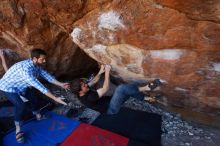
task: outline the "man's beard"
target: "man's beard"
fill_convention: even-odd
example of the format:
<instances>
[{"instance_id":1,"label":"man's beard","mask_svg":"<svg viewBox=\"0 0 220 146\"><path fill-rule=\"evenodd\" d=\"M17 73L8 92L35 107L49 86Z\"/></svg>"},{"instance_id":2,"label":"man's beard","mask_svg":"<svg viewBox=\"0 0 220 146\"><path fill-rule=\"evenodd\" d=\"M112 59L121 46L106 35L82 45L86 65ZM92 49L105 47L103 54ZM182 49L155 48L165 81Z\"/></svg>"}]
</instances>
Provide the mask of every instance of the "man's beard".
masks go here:
<instances>
[{"instance_id":1,"label":"man's beard","mask_svg":"<svg viewBox=\"0 0 220 146\"><path fill-rule=\"evenodd\" d=\"M36 65L42 68L46 68L46 63L37 63Z\"/></svg>"}]
</instances>

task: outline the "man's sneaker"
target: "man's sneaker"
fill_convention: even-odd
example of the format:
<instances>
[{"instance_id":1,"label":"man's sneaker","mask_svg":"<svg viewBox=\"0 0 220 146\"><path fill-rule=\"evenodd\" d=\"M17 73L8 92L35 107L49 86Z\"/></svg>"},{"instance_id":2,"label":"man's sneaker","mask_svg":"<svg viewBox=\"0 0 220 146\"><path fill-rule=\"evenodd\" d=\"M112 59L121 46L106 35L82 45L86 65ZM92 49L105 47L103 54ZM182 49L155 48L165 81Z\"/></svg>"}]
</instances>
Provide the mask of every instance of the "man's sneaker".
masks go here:
<instances>
[{"instance_id":1,"label":"man's sneaker","mask_svg":"<svg viewBox=\"0 0 220 146\"><path fill-rule=\"evenodd\" d=\"M156 79L153 81L148 83L150 84L148 85L151 90L153 90L157 87L163 84L161 83L160 79Z\"/></svg>"}]
</instances>

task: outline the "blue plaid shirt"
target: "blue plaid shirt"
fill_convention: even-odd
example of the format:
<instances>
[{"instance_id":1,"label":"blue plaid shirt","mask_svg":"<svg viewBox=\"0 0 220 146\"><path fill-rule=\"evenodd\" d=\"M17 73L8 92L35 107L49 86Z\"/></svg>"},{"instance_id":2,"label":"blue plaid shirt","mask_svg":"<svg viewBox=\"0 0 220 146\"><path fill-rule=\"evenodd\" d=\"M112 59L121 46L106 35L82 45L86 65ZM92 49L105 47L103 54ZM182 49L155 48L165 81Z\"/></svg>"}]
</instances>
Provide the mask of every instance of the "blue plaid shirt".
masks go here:
<instances>
[{"instance_id":1,"label":"blue plaid shirt","mask_svg":"<svg viewBox=\"0 0 220 146\"><path fill-rule=\"evenodd\" d=\"M29 59L17 63L10 68L8 70L0 81L0 90L7 92L14 93L21 93L25 92L26 88L31 86L37 89L43 93L45 93L44 94L48 92L48 89L44 87L45 86L41 83L39 81L37 78L39 76L43 77L45 79L49 82L53 82L53 81L55 78L45 71L38 66L34 65L32 60L30 59Z\"/></svg>"}]
</instances>

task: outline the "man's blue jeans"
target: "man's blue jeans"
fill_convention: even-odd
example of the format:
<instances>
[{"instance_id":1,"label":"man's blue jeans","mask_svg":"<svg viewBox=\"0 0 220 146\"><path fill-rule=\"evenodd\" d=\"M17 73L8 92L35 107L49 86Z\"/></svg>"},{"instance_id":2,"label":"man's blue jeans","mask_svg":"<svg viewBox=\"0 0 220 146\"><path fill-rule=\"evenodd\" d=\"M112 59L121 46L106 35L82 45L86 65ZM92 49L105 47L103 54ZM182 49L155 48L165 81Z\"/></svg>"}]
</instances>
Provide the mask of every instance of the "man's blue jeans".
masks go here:
<instances>
[{"instance_id":1,"label":"man's blue jeans","mask_svg":"<svg viewBox=\"0 0 220 146\"><path fill-rule=\"evenodd\" d=\"M24 113L26 105L27 104L23 102L18 93L14 93L4 92L4 93L7 98L15 107L14 114L15 114L14 118L15 122L15 125L21 125L23 113ZM39 112L37 108L37 104L38 102L37 98L35 94L36 93L32 91L34 90L30 88L27 88L26 92L21 96L23 96L28 99L32 109L31 109L33 113L33 114L37 114Z\"/></svg>"},{"instance_id":2,"label":"man's blue jeans","mask_svg":"<svg viewBox=\"0 0 220 146\"><path fill-rule=\"evenodd\" d=\"M118 110L119 112L121 106L129 97L133 97L139 100L143 100L145 95L141 92L140 92L138 88L138 84L123 84L121 85L120 85L116 88L112 98L109 105L107 112L107 114L114 114L118 113Z\"/></svg>"}]
</instances>

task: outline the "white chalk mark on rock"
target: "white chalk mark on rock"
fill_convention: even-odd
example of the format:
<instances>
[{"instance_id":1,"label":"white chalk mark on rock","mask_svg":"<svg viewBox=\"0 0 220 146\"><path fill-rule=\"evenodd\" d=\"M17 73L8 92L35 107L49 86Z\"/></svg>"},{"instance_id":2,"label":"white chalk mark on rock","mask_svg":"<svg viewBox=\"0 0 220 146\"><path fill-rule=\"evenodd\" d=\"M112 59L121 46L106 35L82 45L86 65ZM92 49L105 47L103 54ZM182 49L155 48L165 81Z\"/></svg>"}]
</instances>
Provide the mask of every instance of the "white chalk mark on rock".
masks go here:
<instances>
[{"instance_id":1,"label":"white chalk mark on rock","mask_svg":"<svg viewBox=\"0 0 220 146\"><path fill-rule=\"evenodd\" d=\"M120 15L117 12L111 11L104 13L98 18L99 24L98 28L100 29L104 29L102 28L110 30L115 31L120 28L125 28L124 23L123 25L123 20L122 20Z\"/></svg>"},{"instance_id":2,"label":"white chalk mark on rock","mask_svg":"<svg viewBox=\"0 0 220 146\"><path fill-rule=\"evenodd\" d=\"M177 91L183 92L187 92L188 90L183 88L177 87L176 86L174 90Z\"/></svg>"},{"instance_id":3,"label":"white chalk mark on rock","mask_svg":"<svg viewBox=\"0 0 220 146\"><path fill-rule=\"evenodd\" d=\"M75 28L72 32L71 34L72 38L75 43L79 42L80 36L80 34L82 30L79 28Z\"/></svg>"},{"instance_id":4,"label":"white chalk mark on rock","mask_svg":"<svg viewBox=\"0 0 220 146\"><path fill-rule=\"evenodd\" d=\"M99 52L105 52L107 47L101 44L97 44L92 47L93 48L88 49L88 51Z\"/></svg>"},{"instance_id":5,"label":"white chalk mark on rock","mask_svg":"<svg viewBox=\"0 0 220 146\"><path fill-rule=\"evenodd\" d=\"M213 63L213 67L216 72L220 72L220 63Z\"/></svg>"},{"instance_id":6,"label":"white chalk mark on rock","mask_svg":"<svg viewBox=\"0 0 220 146\"><path fill-rule=\"evenodd\" d=\"M157 59L172 60L176 60L181 58L181 57L185 52L184 50L178 49L165 49L163 50L156 50L150 51L150 53L151 57Z\"/></svg>"}]
</instances>

